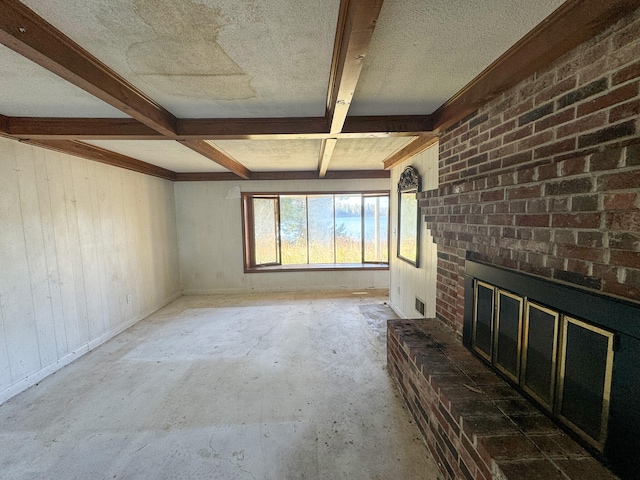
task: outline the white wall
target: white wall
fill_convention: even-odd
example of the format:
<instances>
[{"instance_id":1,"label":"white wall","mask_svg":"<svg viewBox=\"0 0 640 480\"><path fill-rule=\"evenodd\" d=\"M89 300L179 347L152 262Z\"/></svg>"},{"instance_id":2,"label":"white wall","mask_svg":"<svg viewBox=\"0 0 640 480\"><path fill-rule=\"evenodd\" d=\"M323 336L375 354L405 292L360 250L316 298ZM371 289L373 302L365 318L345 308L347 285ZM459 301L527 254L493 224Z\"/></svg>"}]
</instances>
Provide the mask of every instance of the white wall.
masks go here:
<instances>
[{"instance_id":1,"label":"white wall","mask_svg":"<svg viewBox=\"0 0 640 480\"><path fill-rule=\"evenodd\" d=\"M244 291L268 291L305 289L370 288L389 288L389 271L285 272L245 274L243 270L241 200L237 198L226 198L233 187L239 187L244 192L295 192L389 190L389 179L368 180L321 180L287 181L189 182L176 182L176 200L182 289L185 294Z\"/></svg>"},{"instance_id":2,"label":"white wall","mask_svg":"<svg viewBox=\"0 0 640 480\"><path fill-rule=\"evenodd\" d=\"M391 237L390 278L390 306L403 318L417 318L422 317L415 308L415 297L419 298L425 302L425 314L426 318L435 317L437 259L437 248L424 221L420 221L420 238L419 269L397 258L397 232L398 210L397 185L401 173L408 165L416 168L421 177L421 191L434 189L438 187L438 143L408 160L399 164L392 168L391 175L392 194L391 199L391 225L395 232Z\"/></svg>"},{"instance_id":3,"label":"white wall","mask_svg":"<svg viewBox=\"0 0 640 480\"><path fill-rule=\"evenodd\" d=\"M180 293L174 188L171 182L0 138L0 403L141 319L173 299Z\"/></svg>"}]
</instances>

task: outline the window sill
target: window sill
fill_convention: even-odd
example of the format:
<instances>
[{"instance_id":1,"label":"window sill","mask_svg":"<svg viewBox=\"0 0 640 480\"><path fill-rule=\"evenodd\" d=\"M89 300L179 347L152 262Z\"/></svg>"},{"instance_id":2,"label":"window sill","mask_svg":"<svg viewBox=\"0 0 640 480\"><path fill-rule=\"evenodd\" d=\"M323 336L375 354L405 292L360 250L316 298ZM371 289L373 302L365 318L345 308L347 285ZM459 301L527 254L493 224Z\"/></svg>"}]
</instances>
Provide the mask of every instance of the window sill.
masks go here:
<instances>
[{"instance_id":1,"label":"window sill","mask_svg":"<svg viewBox=\"0 0 640 480\"><path fill-rule=\"evenodd\" d=\"M245 268L245 273L262 273L285 272L297 272L320 271L352 271L385 270L389 270L389 265L386 263L368 263L366 264L319 264L281 265L265 266Z\"/></svg>"}]
</instances>

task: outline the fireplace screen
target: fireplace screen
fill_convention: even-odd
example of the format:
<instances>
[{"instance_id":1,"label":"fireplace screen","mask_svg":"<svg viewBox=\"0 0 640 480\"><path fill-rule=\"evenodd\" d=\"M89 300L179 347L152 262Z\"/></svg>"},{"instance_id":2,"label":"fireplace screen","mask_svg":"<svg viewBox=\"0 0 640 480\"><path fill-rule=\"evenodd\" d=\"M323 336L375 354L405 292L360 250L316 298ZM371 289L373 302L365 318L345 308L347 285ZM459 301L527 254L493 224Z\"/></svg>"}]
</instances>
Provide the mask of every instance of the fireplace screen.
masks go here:
<instances>
[{"instance_id":1,"label":"fireplace screen","mask_svg":"<svg viewBox=\"0 0 640 480\"><path fill-rule=\"evenodd\" d=\"M559 376L558 401L558 413L561 418L592 440L595 446L603 443L606 435L613 360L613 334L604 330L573 318L565 316Z\"/></svg>"},{"instance_id":2,"label":"fireplace screen","mask_svg":"<svg viewBox=\"0 0 640 480\"><path fill-rule=\"evenodd\" d=\"M474 290L474 311L471 348L509 379L517 384L537 402L597 449L602 450L606 435L614 352L613 348L614 334L583 321L546 307L526 298L475 279Z\"/></svg>"}]
</instances>

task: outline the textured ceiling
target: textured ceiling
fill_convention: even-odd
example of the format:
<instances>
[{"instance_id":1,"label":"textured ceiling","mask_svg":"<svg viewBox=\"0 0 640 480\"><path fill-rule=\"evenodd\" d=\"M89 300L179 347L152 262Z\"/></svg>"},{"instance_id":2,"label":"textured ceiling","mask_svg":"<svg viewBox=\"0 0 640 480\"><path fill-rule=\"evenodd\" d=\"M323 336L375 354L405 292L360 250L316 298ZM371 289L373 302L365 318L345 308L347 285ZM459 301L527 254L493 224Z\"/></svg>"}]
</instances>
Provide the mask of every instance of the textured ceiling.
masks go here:
<instances>
[{"instance_id":1,"label":"textured ceiling","mask_svg":"<svg viewBox=\"0 0 640 480\"><path fill-rule=\"evenodd\" d=\"M320 149L320 140L228 140L222 141L210 142L253 171L312 171L317 168L318 160L318 153Z\"/></svg>"},{"instance_id":2,"label":"textured ceiling","mask_svg":"<svg viewBox=\"0 0 640 480\"><path fill-rule=\"evenodd\" d=\"M224 172L227 170L214 162L185 147L176 141L164 140L147 141L143 140L88 140L87 143L124 155L174 171L183 173L190 172Z\"/></svg>"},{"instance_id":3,"label":"textured ceiling","mask_svg":"<svg viewBox=\"0 0 640 480\"><path fill-rule=\"evenodd\" d=\"M494 0L481 1L455 0L385 0L350 110L353 115L430 114L465 85L561 4L563 0Z\"/></svg>"},{"instance_id":4,"label":"textured ceiling","mask_svg":"<svg viewBox=\"0 0 640 480\"><path fill-rule=\"evenodd\" d=\"M73 116L88 117L110 117L123 118L127 115L59 77L0 44L0 114L8 116L34 116L69 117Z\"/></svg>"},{"instance_id":5,"label":"textured ceiling","mask_svg":"<svg viewBox=\"0 0 640 480\"><path fill-rule=\"evenodd\" d=\"M21 1L131 85L125 97L137 89L149 100L146 108L160 107L179 119L222 119L288 117L293 133L289 139L255 139L251 132L234 135L247 140L213 140L215 134L185 145L169 140L153 140L153 125L136 139L90 140L90 144L177 172L234 172L247 179L251 172L309 171L383 170L382 162L414 138L409 136L388 137L384 120L373 134L360 133L362 138L341 138L339 133L325 144L314 132L304 135L305 123L297 117L325 117L328 104L336 110L347 105L347 118L362 115L427 115L440 106L560 5L562 0L384 0L380 13L367 18L376 1L351 1L365 21L350 17L345 35L350 35L352 24L373 32L364 43L354 36L347 40L355 48L364 48L363 63L353 54L335 57L346 64L343 87L355 79L352 106L338 97L328 97L336 32L339 27L340 0L293 1L277 0L25 0ZM129 118L126 114L0 44L0 115L11 117ZM342 130L338 128L322 133L326 138ZM135 118L141 121L133 108L123 108ZM227 169L214 161L221 155L229 158L221 162ZM404 132L424 131L409 126ZM64 140L83 140L70 134ZM72 122L72 132L82 128ZM231 129L242 129L241 121Z\"/></svg>"},{"instance_id":6,"label":"textured ceiling","mask_svg":"<svg viewBox=\"0 0 640 480\"><path fill-rule=\"evenodd\" d=\"M306 116L324 116L328 81L340 0L316 0L309 2L294 2L286 0L251 1L218 0L24 0L25 4L178 117L199 118Z\"/></svg>"}]
</instances>

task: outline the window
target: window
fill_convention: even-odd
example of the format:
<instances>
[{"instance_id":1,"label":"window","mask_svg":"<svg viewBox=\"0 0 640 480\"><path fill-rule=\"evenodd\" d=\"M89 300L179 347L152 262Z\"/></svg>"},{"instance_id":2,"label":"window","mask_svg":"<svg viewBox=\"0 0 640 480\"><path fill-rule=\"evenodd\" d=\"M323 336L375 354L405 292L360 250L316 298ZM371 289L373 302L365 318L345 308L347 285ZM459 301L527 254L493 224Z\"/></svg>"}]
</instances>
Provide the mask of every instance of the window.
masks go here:
<instances>
[{"instance_id":1,"label":"window","mask_svg":"<svg viewBox=\"0 0 640 480\"><path fill-rule=\"evenodd\" d=\"M397 257L417 267L419 266L420 223L420 219L417 195L420 189L420 177L415 167L407 166L401 174L398 184L398 234Z\"/></svg>"},{"instance_id":2,"label":"window","mask_svg":"<svg viewBox=\"0 0 640 480\"><path fill-rule=\"evenodd\" d=\"M245 193L242 198L243 214L245 272L311 269L387 269L389 252L389 230L388 226L389 192L359 192L355 193L280 194L264 193Z\"/></svg>"}]
</instances>

